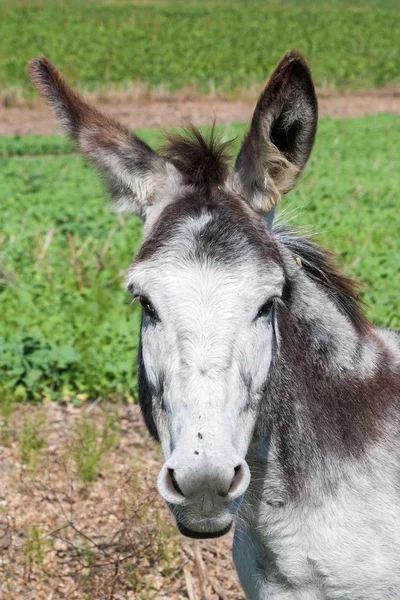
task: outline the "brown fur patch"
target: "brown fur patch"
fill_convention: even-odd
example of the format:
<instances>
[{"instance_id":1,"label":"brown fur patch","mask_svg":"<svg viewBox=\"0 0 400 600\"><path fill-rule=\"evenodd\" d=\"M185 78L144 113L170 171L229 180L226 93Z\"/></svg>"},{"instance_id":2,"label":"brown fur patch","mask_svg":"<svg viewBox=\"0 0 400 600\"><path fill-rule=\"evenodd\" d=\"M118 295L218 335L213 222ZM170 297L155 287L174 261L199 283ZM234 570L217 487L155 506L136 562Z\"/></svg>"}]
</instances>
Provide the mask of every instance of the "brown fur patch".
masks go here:
<instances>
[{"instance_id":1,"label":"brown fur patch","mask_svg":"<svg viewBox=\"0 0 400 600\"><path fill-rule=\"evenodd\" d=\"M141 216L145 215L146 207L153 202L155 190L165 183L166 177L165 161L160 157L146 144L127 129L84 101L80 96L70 88L57 69L44 56L30 61L28 68L33 82L41 95L45 98L55 111L68 135L74 139L82 152L89 157L103 174L108 184L112 196L116 203L117 209L135 213Z\"/></svg>"},{"instance_id":2,"label":"brown fur patch","mask_svg":"<svg viewBox=\"0 0 400 600\"><path fill-rule=\"evenodd\" d=\"M88 103L68 85L59 71L44 55L29 62L28 68L32 81L39 93L52 106L67 132L76 141L83 152L92 155L99 150L129 150L136 145L137 152L141 151L150 156L154 155L153 151L141 140L135 136L127 129Z\"/></svg>"},{"instance_id":3,"label":"brown fur patch","mask_svg":"<svg viewBox=\"0 0 400 600\"><path fill-rule=\"evenodd\" d=\"M34 84L40 95L44 97L54 109L71 136L76 139L81 128L94 127L101 129L102 140L107 141L109 137L111 127L115 144L127 144L127 130L95 108L84 101L81 96L68 85L58 70L44 55L36 59L31 60L28 65L28 70Z\"/></svg>"}]
</instances>

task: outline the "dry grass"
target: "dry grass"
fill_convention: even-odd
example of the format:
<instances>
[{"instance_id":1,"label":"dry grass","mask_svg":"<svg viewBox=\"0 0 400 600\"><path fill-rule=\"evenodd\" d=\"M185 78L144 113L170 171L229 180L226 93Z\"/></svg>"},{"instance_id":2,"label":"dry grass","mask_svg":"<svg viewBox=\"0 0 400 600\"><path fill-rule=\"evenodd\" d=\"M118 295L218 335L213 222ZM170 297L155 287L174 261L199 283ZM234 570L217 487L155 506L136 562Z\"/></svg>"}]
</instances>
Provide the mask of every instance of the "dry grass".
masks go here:
<instances>
[{"instance_id":1,"label":"dry grass","mask_svg":"<svg viewBox=\"0 0 400 600\"><path fill-rule=\"evenodd\" d=\"M198 102L203 103L212 100L231 102L238 100L256 102L263 86L258 81L249 86L229 91L223 86L216 87L214 80L210 79L207 84L205 92L201 92L193 85L187 85L174 92L163 85L151 85L142 81L129 81L119 85L107 86L98 86L96 91L80 90L87 101L107 107L107 105L128 106L133 103L152 104L157 102L172 103ZM361 90L336 90L330 87L316 89L319 99L329 99L333 102L344 97L349 99L356 98L367 98L371 100L385 98L399 97L400 91L400 84L389 84L384 87ZM35 95L27 97L22 88L15 86L0 90L0 107L7 108L16 107L20 108L33 109L44 105L43 101Z\"/></svg>"},{"instance_id":2,"label":"dry grass","mask_svg":"<svg viewBox=\"0 0 400 600\"><path fill-rule=\"evenodd\" d=\"M214 82L211 78L208 82L206 92L201 92L193 85L186 85L178 91L172 91L162 84L156 86L140 81L125 82L120 85L114 84L112 88L108 86L98 86L95 91L79 90L88 101L98 104L129 105L130 103L177 102L197 101L202 102L212 99L231 101L236 99L245 100L256 100L260 91L260 84L256 83L248 87L229 92L222 87L216 87ZM31 109L42 105L44 103L36 96L27 96L21 87L16 86L0 90L0 107L7 108L17 107Z\"/></svg>"},{"instance_id":3,"label":"dry grass","mask_svg":"<svg viewBox=\"0 0 400 600\"><path fill-rule=\"evenodd\" d=\"M81 408L53 403L41 407L19 406L13 411L6 409L0 430L0 468L2 472L2 485L0 491L0 597L6 600L127 600L156 599L225 600L242 598L231 559L231 539L195 543L179 536L168 511L155 489L156 477L161 464L159 449L149 440L136 406L92 405Z\"/></svg>"}]
</instances>

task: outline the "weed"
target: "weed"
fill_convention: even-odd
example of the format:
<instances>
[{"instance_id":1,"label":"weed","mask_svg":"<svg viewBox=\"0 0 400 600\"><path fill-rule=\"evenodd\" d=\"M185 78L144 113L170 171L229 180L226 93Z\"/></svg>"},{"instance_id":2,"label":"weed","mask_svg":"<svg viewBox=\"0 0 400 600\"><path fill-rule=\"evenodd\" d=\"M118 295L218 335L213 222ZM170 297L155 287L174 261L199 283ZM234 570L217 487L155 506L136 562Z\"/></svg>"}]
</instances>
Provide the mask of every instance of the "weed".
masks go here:
<instances>
[{"instance_id":1,"label":"weed","mask_svg":"<svg viewBox=\"0 0 400 600\"><path fill-rule=\"evenodd\" d=\"M99 465L101 458L101 449L96 425L85 416L80 423L77 438L74 444L74 456L77 466L79 478L85 482L92 482L97 478Z\"/></svg>"},{"instance_id":2,"label":"weed","mask_svg":"<svg viewBox=\"0 0 400 600\"><path fill-rule=\"evenodd\" d=\"M81 583L84 593L85 591L89 600L91 592L95 586L94 578L96 570L98 557L96 552L92 546L91 547L88 541L84 540L82 551L81 561L83 568L81 579Z\"/></svg>"},{"instance_id":3,"label":"weed","mask_svg":"<svg viewBox=\"0 0 400 600\"><path fill-rule=\"evenodd\" d=\"M44 560L46 552L49 548L51 542L42 536L39 526L32 525L25 530L24 552L25 564L28 572L30 575L35 568L44 573Z\"/></svg>"},{"instance_id":4,"label":"weed","mask_svg":"<svg viewBox=\"0 0 400 600\"><path fill-rule=\"evenodd\" d=\"M102 438L102 446L105 452L110 451L118 445L120 436L120 426L117 414L111 412L107 412L105 420L103 425Z\"/></svg>"},{"instance_id":5,"label":"weed","mask_svg":"<svg viewBox=\"0 0 400 600\"><path fill-rule=\"evenodd\" d=\"M16 404L15 400L10 392L6 392L2 399L0 403L0 444L6 446L8 445L10 441L14 434L14 429L10 425L10 418L13 413Z\"/></svg>"},{"instance_id":6,"label":"weed","mask_svg":"<svg viewBox=\"0 0 400 600\"><path fill-rule=\"evenodd\" d=\"M41 451L48 445L41 434L41 429L43 422L39 417L32 417L30 418L25 418L24 421L20 439L20 446L21 462L27 466L30 470L34 470L37 466Z\"/></svg>"},{"instance_id":7,"label":"weed","mask_svg":"<svg viewBox=\"0 0 400 600\"><path fill-rule=\"evenodd\" d=\"M107 413L101 428L98 428L95 421L90 420L90 416L84 415L78 427L77 435L74 444L73 452L78 471L78 475L81 481L88 483L95 481L99 473L102 461L107 452L115 448L118 443L119 437L119 426L117 420L117 416L111 413Z\"/></svg>"}]
</instances>

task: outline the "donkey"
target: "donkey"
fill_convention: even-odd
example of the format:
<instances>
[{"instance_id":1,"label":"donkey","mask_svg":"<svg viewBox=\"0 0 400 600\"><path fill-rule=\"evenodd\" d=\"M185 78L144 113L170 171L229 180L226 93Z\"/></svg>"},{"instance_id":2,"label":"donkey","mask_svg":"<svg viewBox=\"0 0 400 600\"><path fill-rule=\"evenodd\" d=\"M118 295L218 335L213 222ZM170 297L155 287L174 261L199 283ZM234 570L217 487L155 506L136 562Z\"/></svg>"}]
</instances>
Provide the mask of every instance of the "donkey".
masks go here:
<instances>
[{"instance_id":1,"label":"donkey","mask_svg":"<svg viewBox=\"0 0 400 600\"><path fill-rule=\"evenodd\" d=\"M169 136L159 154L127 130L95 109L69 88L56 68L43 56L28 65L34 84L54 109L68 133L102 173L110 187L115 209L139 215L144 223L144 241L127 274L127 289L143 307L138 361L140 405L149 432L161 445L165 461L158 478L158 489L171 510L183 535L196 538L209 538L225 535L236 521L233 555L241 583L248 600L378 600L400 598L400 335L373 327L365 317L354 282L342 275L331 255L311 240L274 223L274 209L281 197L293 187L310 155L316 134L317 101L309 68L299 52L285 54L263 90L233 170L229 171L229 144L219 141L213 131L207 140L194 128L184 135Z\"/></svg>"}]
</instances>

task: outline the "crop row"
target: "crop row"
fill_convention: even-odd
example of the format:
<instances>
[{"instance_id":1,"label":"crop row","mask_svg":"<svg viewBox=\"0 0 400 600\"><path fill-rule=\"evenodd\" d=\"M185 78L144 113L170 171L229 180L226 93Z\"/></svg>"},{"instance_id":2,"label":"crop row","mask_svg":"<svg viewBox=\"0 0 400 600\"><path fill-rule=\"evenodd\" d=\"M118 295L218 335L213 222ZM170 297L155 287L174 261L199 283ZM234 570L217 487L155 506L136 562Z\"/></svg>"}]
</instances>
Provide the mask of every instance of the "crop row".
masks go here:
<instances>
[{"instance_id":1,"label":"crop row","mask_svg":"<svg viewBox=\"0 0 400 600\"><path fill-rule=\"evenodd\" d=\"M309 0L282 3L254 1L239 3L221 1L198 3L173 2L156 6L130 2L114 3L63 1L50 0L44 3L5 2L0 9L0 88L17 88L29 95L32 91L26 73L26 61L42 52L61 67L72 82L86 89L105 87L125 87L137 82L173 90L192 85L204 93L219 88L231 92L264 81L284 52L295 47L305 54L312 67L317 85L322 87L353 88L379 86L399 80L400 60L398 37L400 26L400 11L396 2L320 2Z\"/></svg>"}]
</instances>

